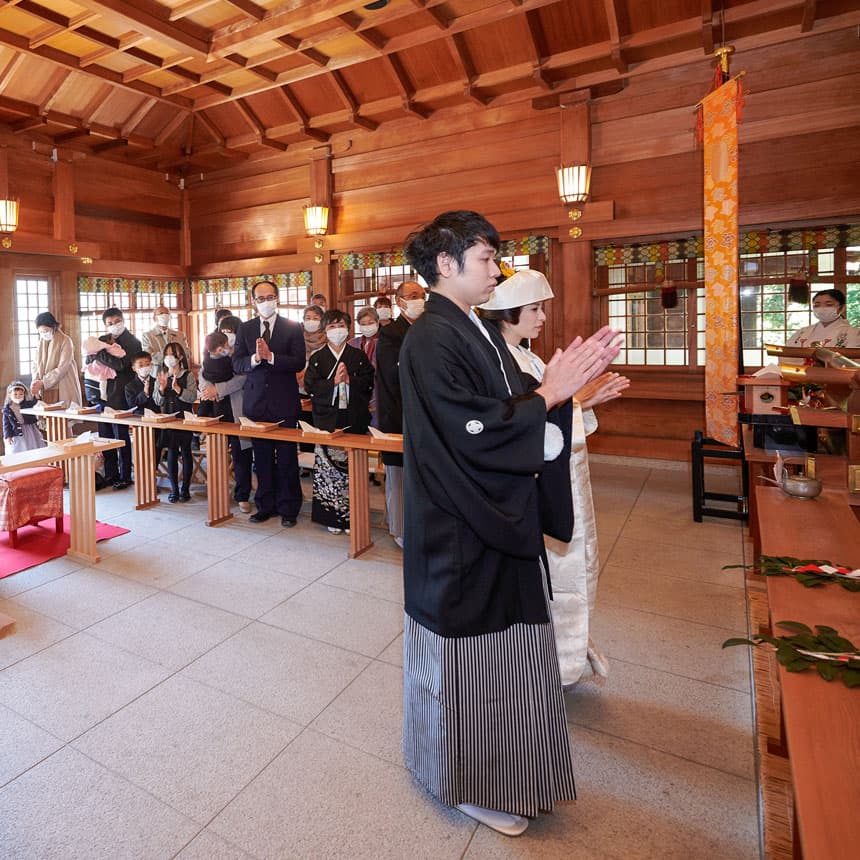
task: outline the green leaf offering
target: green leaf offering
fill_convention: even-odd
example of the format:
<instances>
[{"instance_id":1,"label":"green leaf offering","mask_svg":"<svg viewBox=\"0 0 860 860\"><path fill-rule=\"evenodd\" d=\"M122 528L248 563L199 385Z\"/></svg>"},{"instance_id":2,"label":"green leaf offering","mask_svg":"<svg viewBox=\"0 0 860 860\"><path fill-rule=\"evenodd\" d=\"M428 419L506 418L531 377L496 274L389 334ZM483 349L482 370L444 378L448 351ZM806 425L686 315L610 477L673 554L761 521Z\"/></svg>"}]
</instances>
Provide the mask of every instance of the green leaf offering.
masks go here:
<instances>
[{"instance_id":1,"label":"green leaf offering","mask_svg":"<svg viewBox=\"0 0 860 860\"><path fill-rule=\"evenodd\" d=\"M807 624L795 621L780 621L775 626L791 631L791 635L775 636L760 634L749 639L737 637L724 640L723 648L739 645L758 646L767 644L775 649L777 660L788 672L799 673L814 667L821 678L828 682L839 679L849 688L860 687L860 652L852 642L838 633L834 628L824 625L816 625L814 632Z\"/></svg>"},{"instance_id":2,"label":"green leaf offering","mask_svg":"<svg viewBox=\"0 0 860 860\"><path fill-rule=\"evenodd\" d=\"M837 581L843 589L855 593L860 592L860 570L852 570L849 566L834 564L827 560L800 559L792 557L763 556L754 565L728 565L723 567L724 570L741 568L753 570L763 576L793 576L804 587L813 588Z\"/></svg>"}]
</instances>

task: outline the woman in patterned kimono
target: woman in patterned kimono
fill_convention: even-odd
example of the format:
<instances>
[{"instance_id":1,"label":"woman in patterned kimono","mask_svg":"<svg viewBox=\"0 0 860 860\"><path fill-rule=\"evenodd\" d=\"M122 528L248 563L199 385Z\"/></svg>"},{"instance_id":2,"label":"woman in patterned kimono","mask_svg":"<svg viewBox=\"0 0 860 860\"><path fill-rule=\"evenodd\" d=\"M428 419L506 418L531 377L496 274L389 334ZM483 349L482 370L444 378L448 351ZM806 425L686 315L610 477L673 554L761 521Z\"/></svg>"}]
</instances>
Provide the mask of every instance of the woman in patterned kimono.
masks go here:
<instances>
[{"instance_id":1,"label":"woman in patterned kimono","mask_svg":"<svg viewBox=\"0 0 860 860\"><path fill-rule=\"evenodd\" d=\"M563 686L570 687L584 676L606 677L607 661L592 641L590 630L600 569L596 525L591 489L586 438L598 428L593 409L595 405L617 398L629 384L629 379L616 373L605 373L579 390L573 400L569 470L574 514L573 536L568 543L548 536L545 540L553 589L551 608ZM497 287L491 299L480 307L481 318L496 327L501 333L520 370L538 383L543 380L545 363L527 347L527 343L539 335L545 321L544 302L554 297L544 274L530 269L517 272Z\"/></svg>"},{"instance_id":2,"label":"woman in patterned kimono","mask_svg":"<svg viewBox=\"0 0 860 860\"><path fill-rule=\"evenodd\" d=\"M369 404L373 389L374 370L364 352L345 343L351 333L351 317L336 308L325 313L322 324L328 343L310 356L304 378L305 389L311 399L313 422L317 428L328 431L348 428L350 433L366 434L370 419ZM347 457L344 449L316 444L313 485L312 521L325 525L332 534L339 534L349 529L349 494Z\"/></svg>"}]
</instances>

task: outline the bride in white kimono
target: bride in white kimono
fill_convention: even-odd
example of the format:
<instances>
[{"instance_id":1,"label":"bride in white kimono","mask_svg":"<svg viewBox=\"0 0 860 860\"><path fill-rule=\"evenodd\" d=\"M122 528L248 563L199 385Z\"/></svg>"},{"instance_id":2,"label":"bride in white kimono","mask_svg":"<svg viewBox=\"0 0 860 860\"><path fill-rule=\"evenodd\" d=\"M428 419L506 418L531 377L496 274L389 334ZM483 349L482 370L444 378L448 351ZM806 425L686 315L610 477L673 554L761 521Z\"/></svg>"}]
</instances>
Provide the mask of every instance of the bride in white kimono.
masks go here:
<instances>
[{"instance_id":1,"label":"bride in white kimono","mask_svg":"<svg viewBox=\"0 0 860 860\"><path fill-rule=\"evenodd\" d=\"M592 407L619 397L630 384L629 379L616 373L608 372L593 380L577 392L573 402L571 437L570 474L574 515L573 536L568 544L546 535L545 539L553 591L551 609L563 685L569 688L584 676L607 676L607 662L590 637L590 622L594 607L600 569L596 525L591 489L586 438L599 426ZM544 301L553 298L552 290L543 273L522 269L500 284L489 301L480 307L481 317L499 328L520 370L542 382L545 363L527 347L527 343L538 336L545 322Z\"/></svg>"}]
</instances>

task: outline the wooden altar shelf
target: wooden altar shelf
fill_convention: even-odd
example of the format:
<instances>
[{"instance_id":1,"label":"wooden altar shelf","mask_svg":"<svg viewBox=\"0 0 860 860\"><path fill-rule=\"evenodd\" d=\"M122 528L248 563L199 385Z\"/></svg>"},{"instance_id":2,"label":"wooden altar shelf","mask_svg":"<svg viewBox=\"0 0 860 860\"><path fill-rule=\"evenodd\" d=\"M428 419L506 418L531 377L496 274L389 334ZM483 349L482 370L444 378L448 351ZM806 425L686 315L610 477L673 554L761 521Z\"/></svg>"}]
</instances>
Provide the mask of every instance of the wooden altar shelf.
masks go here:
<instances>
[{"instance_id":1,"label":"wooden altar shelf","mask_svg":"<svg viewBox=\"0 0 860 860\"><path fill-rule=\"evenodd\" d=\"M757 739L764 811L766 848L769 857L854 858L860 839L860 760L860 693L837 681L825 682L814 672L790 673L777 664L771 650L757 647L753 654ZM848 491L826 482L823 494L813 501L791 498L776 487L755 487L757 524L762 554L827 560L860 566L860 523L848 503ZM792 577L760 577L753 575L747 578L751 633L766 629L780 636L777 620L830 625L854 642L860 640L860 595L845 591L836 583L813 589L805 588ZM785 834L793 835L789 845Z\"/></svg>"}]
</instances>

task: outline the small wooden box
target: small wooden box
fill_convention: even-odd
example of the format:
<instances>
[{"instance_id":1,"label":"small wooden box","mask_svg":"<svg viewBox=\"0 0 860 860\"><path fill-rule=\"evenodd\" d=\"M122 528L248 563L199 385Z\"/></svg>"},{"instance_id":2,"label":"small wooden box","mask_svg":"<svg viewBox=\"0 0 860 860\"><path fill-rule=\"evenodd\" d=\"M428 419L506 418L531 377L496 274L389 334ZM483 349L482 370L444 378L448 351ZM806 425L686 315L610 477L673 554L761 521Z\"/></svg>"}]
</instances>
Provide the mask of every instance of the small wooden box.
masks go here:
<instances>
[{"instance_id":1,"label":"small wooden box","mask_svg":"<svg viewBox=\"0 0 860 860\"><path fill-rule=\"evenodd\" d=\"M744 387L744 406L743 411L748 414L771 414L779 407L788 407L788 389L794 383L775 377L762 377L744 376L738 378L738 383Z\"/></svg>"}]
</instances>

